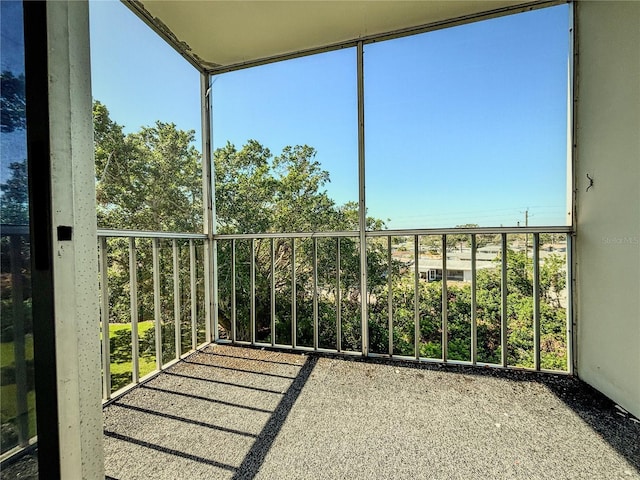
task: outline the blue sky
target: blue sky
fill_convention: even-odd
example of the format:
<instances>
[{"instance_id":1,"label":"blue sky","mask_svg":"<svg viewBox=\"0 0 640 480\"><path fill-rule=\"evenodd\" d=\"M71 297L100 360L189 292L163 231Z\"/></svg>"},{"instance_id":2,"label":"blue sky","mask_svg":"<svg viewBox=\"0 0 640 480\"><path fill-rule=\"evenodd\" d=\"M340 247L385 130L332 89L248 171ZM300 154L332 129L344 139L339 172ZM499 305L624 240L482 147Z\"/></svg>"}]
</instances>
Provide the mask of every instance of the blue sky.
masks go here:
<instances>
[{"instance_id":1,"label":"blue sky","mask_svg":"<svg viewBox=\"0 0 640 480\"><path fill-rule=\"evenodd\" d=\"M106 105L114 121L125 126L125 132L136 132L140 127L154 124L156 120L174 123L183 130L195 130L198 137L197 146L200 150L200 74L174 50L119 1L113 0L90 1L90 28L92 83L93 97Z\"/></svg>"},{"instance_id":2,"label":"blue sky","mask_svg":"<svg viewBox=\"0 0 640 480\"><path fill-rule=\"evenodd\" d=\"M569 13L565 5L365 46L365 139L367 204L370 215L387 220L390 228L434 228L469 223L491 226L524 224L524 211L528 209L530 225L558 225L566 222L566 148L567 68L569 45ZM346 49L320 55L214 76L214 148L231 141L239 147L252 137L278 154L285 145L307 144L317 149L317 159L331 175L328 193L338 204L357 199L357 143L356 50ZM107 105L113 118L130 132L158 120L175 122L179 128L196 130L198 149L200 145L199 73L118 2L91 2L92 78L94 97Z\"/></svg>"}]
</instances>

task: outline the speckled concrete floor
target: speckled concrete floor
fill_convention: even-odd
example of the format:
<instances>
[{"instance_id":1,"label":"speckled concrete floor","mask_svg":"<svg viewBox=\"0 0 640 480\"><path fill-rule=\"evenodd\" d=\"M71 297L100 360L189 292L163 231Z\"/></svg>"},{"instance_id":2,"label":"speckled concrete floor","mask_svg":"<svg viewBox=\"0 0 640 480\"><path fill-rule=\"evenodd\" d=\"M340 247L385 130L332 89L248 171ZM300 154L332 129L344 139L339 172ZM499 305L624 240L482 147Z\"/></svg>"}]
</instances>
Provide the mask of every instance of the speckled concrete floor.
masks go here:
<instances>
[{"instance_id":1,"label":"speckled concrete floor","mask_svg":"<svg viewBox=\"0 0 640 480\"><path fill-rule=\"evenodd\" d=\"M640 423L617 409L613 403L575 378L510 371L366 361L333 357L295 354L217 345L195 354L104 408L106 476L116 479L417 479L520 479L640 479Z\"/></svg>"}]
</instances>

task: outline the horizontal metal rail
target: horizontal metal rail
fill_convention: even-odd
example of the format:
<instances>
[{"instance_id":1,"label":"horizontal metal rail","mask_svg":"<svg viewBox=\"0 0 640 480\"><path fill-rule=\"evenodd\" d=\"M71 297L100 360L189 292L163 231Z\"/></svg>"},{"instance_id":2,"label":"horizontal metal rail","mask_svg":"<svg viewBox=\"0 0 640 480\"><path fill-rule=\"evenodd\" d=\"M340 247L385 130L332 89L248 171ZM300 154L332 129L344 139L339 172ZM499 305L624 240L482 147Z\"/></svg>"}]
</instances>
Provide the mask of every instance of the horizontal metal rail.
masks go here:
<instances>
[{"instance_id":1,"label":"horizontal metal rail","mask_svg":"<svg viewBox=\"0 0 640 480\"><path fill-rule=\"evenodd\" d=\"M30 231L30 227L27 225L2 224L1 224L0 227L0 236L22 236L29 235Z\"/></svg>"},{"instance_id":2,"label":"horizontal metal rail","mask_svg":"<svg viewBox=\"0 0 640 480\"><path fill-rule=\"evenodd\" d=\"M469 234L482 235L517 234L550 233L561 234L569 234L573 231L571 226L550 226L530 227L489 227L453 228L413 229L401 229L366 231L365 236L370 237L429 235ZM275 232L253 233L217 234L213 237L218 240L265 239L316 238L334 238L351 237L356 239L359 235L359 231L316 232L285 232L279 233Z\"/></svg>"},{"instance_id":3,"label":"horizontal metal rail","mask_svg":"<svg viewBox=\"0 0 640 480\"><path fill-rule=\"evenodd\" d=\"M551 226L533 227L490 227L450 228L418 229L398 229L390 230L366 231L366 237L407 236L418 235L422 236L429 235L449 235L453 234L458 235L462 234L477 235L521 234L545 233L568 234L572 232L571 226Z\"/></svg>"},{"instance_id":4,"label":"horizontal metal rail","mask_svg":"<svg viewBox=\"0 0 640 480\"><path fill-rule=\"evenodd\" d=\"M147 238L170 239L206 239L208 238L206 234L191 233L171 232L146 231L144 230L127 230L105 229L98 229L97 232L98 237L121 238Z\"/></svg>"},{"instance_id":5,"label":"horizontal metal rail","mask_svg":"<svg viewBox=\"0 0 640 480\"><path fill-rule=\"evenodd\" d=\"M360 234L356 231L338 231L334 232L290 232L276 233L272 232L260 233L254 233L244 234L240 233L234 234L217 234L213 236L217 240L230 240L234 239L238 240L247 239L283 239L324 238L351 237L356 238Z\"/></svg>"}]
</instances>

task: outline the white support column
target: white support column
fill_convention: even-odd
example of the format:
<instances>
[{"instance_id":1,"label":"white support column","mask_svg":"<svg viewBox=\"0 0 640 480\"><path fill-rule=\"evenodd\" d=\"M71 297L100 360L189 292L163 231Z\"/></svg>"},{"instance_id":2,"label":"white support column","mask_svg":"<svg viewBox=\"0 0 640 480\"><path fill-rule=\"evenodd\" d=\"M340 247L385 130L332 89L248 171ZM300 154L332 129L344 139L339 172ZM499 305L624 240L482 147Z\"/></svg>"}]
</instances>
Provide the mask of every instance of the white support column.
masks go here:
<instances>
[{"instance_id":1,"label":"white support column","mask_svg":"<svg viewBox=\"0 0 640 480\"><path fill-rule=\"evenodd\" d=\"M202 139L203 225L204 232L208 237L204 244L204 286L206 343L218 340L218 306L217 283L217 246L213 236L216 232L214 180L212 168L211 147L211 114L210 110L211 102L210 78L208 74L201 74L201 117Z\"/></svg>"},{"instance_id":2,"label":"white support column","mask_svg":"<svg viewBox=\"0 0 640 480\"><path fill-rule=\"evenodd\" d=\"M101 394L100 350L95 202L92 103L90 73L88 3L84 1L71 2L48 2L47 7L49 94L49 117L50 129L55 327L61 478L88 479L104 478ZM70 239L59 238L60 226L71 227Z\"/></svg>"}]
</instances>

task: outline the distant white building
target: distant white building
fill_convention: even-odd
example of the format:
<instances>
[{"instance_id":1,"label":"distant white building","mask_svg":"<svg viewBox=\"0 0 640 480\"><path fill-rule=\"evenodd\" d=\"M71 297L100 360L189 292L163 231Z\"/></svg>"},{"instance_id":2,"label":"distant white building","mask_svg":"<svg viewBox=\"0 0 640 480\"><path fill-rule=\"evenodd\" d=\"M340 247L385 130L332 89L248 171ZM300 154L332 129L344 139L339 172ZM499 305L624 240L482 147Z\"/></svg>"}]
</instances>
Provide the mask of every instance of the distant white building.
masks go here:
<instances>
[{"instance_id":1,"label":"distant white building","mask_svg":"<svg viewBox=\"0 0 640 480\"><path fill-rule=\"evenodd\" d=\"M446 263L446 277L447 281L471 282L472 276L471 260L448 259ZM443 270L442 259L425 258L421 257L418 263L418 270L420 278L429 282L436 281L441 281L443 277ZM496 265L492 262L480 261L476 261L476 270L480 270L490 268L495 268Z\"/></svg>"}]
</instances>

